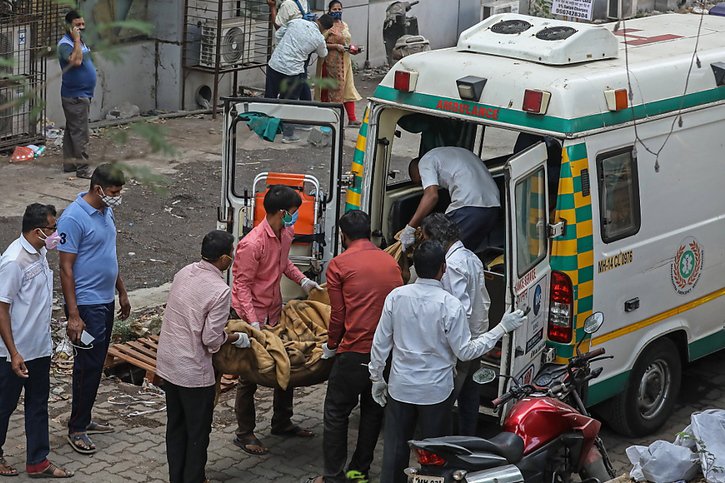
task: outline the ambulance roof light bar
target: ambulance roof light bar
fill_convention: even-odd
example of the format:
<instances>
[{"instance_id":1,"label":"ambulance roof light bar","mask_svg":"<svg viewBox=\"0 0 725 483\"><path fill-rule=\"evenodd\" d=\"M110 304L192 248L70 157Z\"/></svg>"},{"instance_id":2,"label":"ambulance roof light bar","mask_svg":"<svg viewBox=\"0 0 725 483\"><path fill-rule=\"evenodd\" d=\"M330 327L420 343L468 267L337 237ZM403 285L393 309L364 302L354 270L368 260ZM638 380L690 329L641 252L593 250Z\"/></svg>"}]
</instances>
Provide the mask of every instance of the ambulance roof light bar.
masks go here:
<instances>
[{"instance_id":1,"label":"ambulance roof light bar","mask_svg":"<svg viewBox=\"0 0 725 483\"><path fill-rule=\"evenodd\" d=\"M394 75L394 89L403 92L414 92L417 84L418 72L413 71L409 71L397 70Z\"/></svg>"},{"instance_id":2,"label":"ambulance roof light bar","mask_svg":"<svg viewBox=\"0 0 725 483\"><path fill-rule=\"evenodd\" d=\"M466 100L477 102L480 101L481 96L486 83L488 79L470 75L457 80L456 82L460 98Z\"/></svg>"}]
</instances>

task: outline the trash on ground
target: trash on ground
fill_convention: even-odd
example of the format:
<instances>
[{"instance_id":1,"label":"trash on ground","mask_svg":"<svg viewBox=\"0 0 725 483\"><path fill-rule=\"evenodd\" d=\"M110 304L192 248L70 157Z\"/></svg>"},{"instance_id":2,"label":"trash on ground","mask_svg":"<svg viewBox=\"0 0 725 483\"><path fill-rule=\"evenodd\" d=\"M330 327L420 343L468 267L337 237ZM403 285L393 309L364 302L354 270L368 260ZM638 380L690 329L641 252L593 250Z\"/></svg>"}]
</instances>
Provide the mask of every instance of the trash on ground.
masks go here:
<instances>
[{"instance_id":1,"label":"trash on ground","mask_svg":"<svg viewBox=\"0 0 725 483\"><path fill-rule=\"evenodd\" d=\"M121 105L113 107L106 115L106 119L109 120L126 119L139 116L140 114L140 108L137 106L126 101L124 101Z\"/></svg>"}]
</instances>

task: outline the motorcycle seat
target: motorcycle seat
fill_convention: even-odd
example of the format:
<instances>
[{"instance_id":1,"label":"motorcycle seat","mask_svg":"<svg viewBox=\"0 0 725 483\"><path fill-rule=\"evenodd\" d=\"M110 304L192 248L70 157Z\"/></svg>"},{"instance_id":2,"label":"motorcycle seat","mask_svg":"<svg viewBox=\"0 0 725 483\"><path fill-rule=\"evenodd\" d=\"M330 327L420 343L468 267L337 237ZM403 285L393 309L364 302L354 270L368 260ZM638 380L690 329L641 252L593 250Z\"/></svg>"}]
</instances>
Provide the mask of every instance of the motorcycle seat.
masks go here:
<instances>
[{"instance_id":1,"label":"motorcycle seat","mask_svg":"<svg viewBox=\"0 0 725 483\"><path fill-rule=\"evenodd\" d=\"M519 436L510 432L502 432L489 439L467 436L449 436L441 438L434 438L425 440L430 443L437 439L443 442L459 446L473 452L479 452L484 451L496 454L506 459L509 463L514 464L519 462L523 456L524 448L524 440Z\"/></svg>"}]
</instances>

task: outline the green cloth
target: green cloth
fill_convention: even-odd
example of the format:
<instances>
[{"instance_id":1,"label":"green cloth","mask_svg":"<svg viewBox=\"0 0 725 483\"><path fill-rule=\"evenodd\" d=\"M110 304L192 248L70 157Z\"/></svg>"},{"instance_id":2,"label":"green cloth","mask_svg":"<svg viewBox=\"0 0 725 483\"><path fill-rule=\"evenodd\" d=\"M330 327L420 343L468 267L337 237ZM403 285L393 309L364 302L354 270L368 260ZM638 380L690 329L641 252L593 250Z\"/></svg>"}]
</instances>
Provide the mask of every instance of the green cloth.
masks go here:
<instances>
[{"instance_id":1,"label":"green cloth","mask_svg":"<svg viewBox=\"0 0 725 483\"><path fill-rule=\"evenodd\" d=\"M246 123L250 130L254 131L259 137L266 141L274 142L276 136L282 132L282 120L278 118L272 117L262 113L252 112L247 112L239 115L239 118L247 121Z\"/></svg>"}]
</instances>

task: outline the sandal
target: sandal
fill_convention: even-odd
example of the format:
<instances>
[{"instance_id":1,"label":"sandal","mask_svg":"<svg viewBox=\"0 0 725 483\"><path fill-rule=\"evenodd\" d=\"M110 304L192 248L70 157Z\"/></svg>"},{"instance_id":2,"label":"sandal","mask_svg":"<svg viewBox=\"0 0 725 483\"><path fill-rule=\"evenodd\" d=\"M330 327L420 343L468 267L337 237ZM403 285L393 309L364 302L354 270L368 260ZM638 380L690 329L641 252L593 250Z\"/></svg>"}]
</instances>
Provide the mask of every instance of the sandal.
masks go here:
<instances>
[{"instance_id":1,"label":"sandal","mask_svg":"<svg viewBox=\"0 0 725 483\"><path fill-rule=\"evenodd\" d=\"M273 430L270 432L274 435L289 437L311 438L314 437L314 433L310 430L302 428L298 425L294 425L284 430Z\"/></svg>"},{"instance_id":2,"label":"sandal","mask_svg":"<svg viewBox=\"0 0 725 483\"><path fill-rule=\"evenodd\" d=\"M265 455L269 453L269 449L263 446L262 442L253 433L249 433L242 436L237 435L233 441L233 444L237 446L241 449L248 454L255 456L260 456ZM257 449L250 448L250 446L256 446Z\"/></svg>"},{"instance_id":3,"label":"sandal","mask_svg":"<svg viewBox=\"0 0 725 483\"><path fill-rule=\"evenodd\" d=\"M74 472L57 466L54 464L49 462L48 466L42 471L38 472L28 473L29 478L70 478L74 476Z\"/></svg>"},{"instance_id":4,"label":"sandal","mask_svg":"<svg viewBox=\"0 0 725 483\"><path fill-rule=\"evenodd\" d=\"M313 477L310 477L303 481L303 483L324 483L325 481L325 477L321 475Z\"/></svg>"},{"instance_id":5,"label":"sandal","mask_svg":"<svg viewBox=\"0 0 725 483\"><path fill-rule=\"evenodd\" d=\"M4 457L0 457L0 476L7 477L11 477L18 476L18 472L16 468L8 464Z\"/></svg>"},{"instance_id":6,"label":"sandal","mask_svg":"<svg viewBox=\"0 0 725 483\"><path fill-rule=\"evenodd\" d=\"M86 433L77 433L75 434L69 434L67 437L68 442L75 451L82 454L93 454L97 451L95 446L91 440Z\"/></svg>"},{"instance_id":7,"label":"sandal","mask_svg":"<svg viewBox=\"0 0 725 483\"><path fill-rule=\"evenodd\" d=\"M107 423L102 423L91 421L86 428L86 434L95 434L110 433L115 431L115 428L111 425Z\"/></svg>"}]
</instances>

